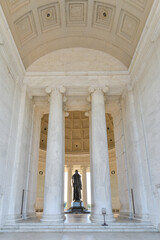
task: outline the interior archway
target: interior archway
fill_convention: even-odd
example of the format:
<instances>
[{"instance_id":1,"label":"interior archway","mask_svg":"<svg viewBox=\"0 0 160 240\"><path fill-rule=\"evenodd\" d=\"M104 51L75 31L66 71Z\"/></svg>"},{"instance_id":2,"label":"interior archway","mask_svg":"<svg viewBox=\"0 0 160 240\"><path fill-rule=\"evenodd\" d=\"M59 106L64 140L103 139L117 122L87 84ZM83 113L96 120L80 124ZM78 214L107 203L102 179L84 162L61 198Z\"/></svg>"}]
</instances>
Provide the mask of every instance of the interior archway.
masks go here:
<instances>
[{"instance_id":1,"label":"interior archway","mask_svg":"<svg viewBox=\"0 0 160 240\"><path fill-rule=\"evenodd\" d=\"M33 63L27 68L27 72L83 72L108 71L123 71L127 70L127 67L120 61L111 55L101 51L93 49L87 48L82 48L78 47L80 48L70 48L62 49L51 52L40 58Z\"/></svg>"},{"instance_id":2,"label":"interior archway","mask_svg":"<svg viewBox=\"0 0 160 240\"><path fill-rule=\"evenodd\" d=\"M144 27L147 18L154 0L146 1L141 1L121 0L117 1L107 0L96 1L88 0L75 0L50 1L46 0L36 1L33 0L15 1L6 0L1 2L4 12L24 65L27 68L40 57L48 53L59 49L66 48L80 47L97 49L106 52L120 60L128 68Z\"/></svg>"}]
</instances>

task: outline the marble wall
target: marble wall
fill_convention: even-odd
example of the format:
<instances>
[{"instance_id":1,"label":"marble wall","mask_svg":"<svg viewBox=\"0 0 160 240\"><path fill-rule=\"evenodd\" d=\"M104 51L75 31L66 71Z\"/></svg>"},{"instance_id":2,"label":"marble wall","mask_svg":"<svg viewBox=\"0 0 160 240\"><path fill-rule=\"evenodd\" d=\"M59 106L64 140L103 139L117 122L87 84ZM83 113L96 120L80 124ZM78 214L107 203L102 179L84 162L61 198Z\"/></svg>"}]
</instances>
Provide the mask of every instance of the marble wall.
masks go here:
<instances>
[{"instance_id":1,"label":"marble wall","mask_svg":"<svg viewBox=\"0 0 160 240\"><path fill-rule=\"evenodd\" d=\"M142 150L139 145L139 140L140 142L137 123L135 117L135 107L133 95L133 92L129 90L124 97L122 101L122 113L124 124L124 134L125 138L126 154L128 170L128 176L129 185L130 187L129 192L133 191L133 196L134 200L132 202L132 208L133 212L135 211L136 216L144 217L144 215L147 215L147 207L146 194L144 184L144 172L142 169Z\"/></svg>"},{"instance_id":2,"label":"marble wall","mask_svg":"<svg viewBox=\"0 0 160 240\"><path fill-rule=\"evenodd\" d=\"M136 111L136 115L137 125L139 130L140 142L140 146L142 150L143 165L142 165L144 173L144 179L147 197L148 203L148 210L151 215L151 217L156 223L160 223L160 198L158 192L160 181L159 175L160 171L160 149L159 145L160 141L160 66L160 38L158 38L156 42L151 46L150 53L146 57L145 65L143 70L139 76L135 85L134 90L134 98Z\"/></svg>"},{"instance_id":3,"label":"marble wall","mask_svg":"<svg viewBox=\"0 0 160 240\"><path fill-rule=\"evenodd\" d=\"M1 54L0 55L0 100L1 98L0 105L0 130L1 134L0 147L0 190L0 223L3 224L8 209L9 201L9 196L11 183L12 171L13 163L14 165L13 157L15 153L15 144L16 144L15 140L17 135L18 123L18 117L20 105L19 98L20 100L20 88L13 79L11 75L9 75L7 67Z\"/></svg>"},{"instance_id":4,"label":"marble wall","mask_svg":"<svg viewBox=\"0 0 160 240\"><path fill-rule=\"evenodd\" d=\"M122 117L122 110L119 104L118 103L116 110L113 114L114 131L115 139L116 160L117 167L118 187L119 194L120 208L120 214L123 215L127 215L131 212L130 201L129 187L128 174L128 167L126 159L125 136L124 138L124 123Z\"/></svg>"},{"instance_id":5,"label":"marble wall","mask_svg":"<svg viewBox=\"0 0 160 240\"><path fill-rule=\"evenodd\" d=\"M122 100L123 117L125 129L127 158L129 173L129 180L130 188L133 188L135 201L135 210L140 214L149 214L149 219L157 225L160 224L160 199L159 192L160 180L159 176L160 170L160 162L159 158L160 154L160 148L159 146L160 140L160 76L160 38L159 37L156 42L150 44L141 60L141 66L135 72L132 78L134 86L124 93Z\"/></svg>"},{"instance_id":6,"label":"marble wall","mask_svg":"<svg viewBox=\"0 0 160 240\"><path fill-rule=\"evenodd\" d=\"M4 224L8 218L12 218L21 214L22 196L22 190L25 190L27 185L27 176L30 146L32 124L33 106L33 100L29 98L27 87L23 85L22 81L24 77L24 70L16 48L15 47L14 42L11 36L3 15L0 10L0 26L2 37L0 47L0 118L0 130L1 134L0 147L0 214L0 225Z\"/></svg>"},{"instance_id":7,"label":"marble wall","mask_svg":"<svg viewBox=\"0 0 160 240\"><path fill-rule=\"evenodd\" d=\"M33 107L33 103L31 99L26 95L26 99L24 117L23 126L23 130L21 142L20 161L19 160L17 175L18 173L17 182L16 193L15 210L14 214L19 214L21 211L21 206L26 207L24 205L24 201L27 196L28 192L28 185L27 180L28 182L28 175L29 169L30 157L32 138L32 132L33 128L32 124L34 111ZM22 204L22 194L24 190L24 199ZM14 199L10 200L13 201L13 200Z\"/></svg>"},{"instance_id":8,"label":"marble wall","mask_svg":"<svg viewBox=\"0 0 160 240\"><path fill-rule=\"evenodd\" d=\"M22 105L22 98L24 93L21 86L19 80L16 81L13 75L8 70L10 66L4 59L2 54L0 56L0 94L1 98L0 105L0 130L1 134L0 155L1 166L0 171L0 208L1 216L0 223L4 224L8 215L16 215L21 213L22 197L22 190L26 188L26 184L30 146L30 139L31 133L33 105L32 100L30 100L25 89L25 96L23 99L25 99L25 109ZM19 134L20 130L20 124L23 128L21 134ZM23 119L22 116L20 116L24 113ZM22 107L24 112L22 114Z\"/></svg>"},{"instance_id":9,"label":"marble wall","mask_svg":"<svg viewBox=\"0 0 160 240\"><path fill-rule=\"evenodd\" d=\"M15 125L18 127L15 131L14 122L11 126L10 136L8 138L8 142L10 142L10 139L14 138L12 145L9 146L8 150L8 154L12 154L10 158L6 160L8 164L6 169L7 173L11 172L10 179L8 183L10 189L5 189L9 194L7 198L8 200L6 215L8 220L13 220L17 219L21 217L22 202L23 188L24 190L24 198L25 196L26 184L27 178L28 166L30 147L30 141L32 126L32 119L33 105L32 100L28 97L27 90L26 86L23 86L20 92L19 98L16 99L15 106L15 110L13 107L12 119L16 115ZM16 111L18 104L19 106L19 112ZM15 150L12 153L12 147Z\"/></svg>"},{"instance_id":10,"label":"marble wall","mask_svg":"<svg viewBox=\"0 0 160 240\"><path fill-rule=\"evenodd\" d=\"M41 116L42 118L41 112L39 112L38 108L34 106L33 120L32 125L33 129L32 130L31 143L30 141L31 147L30 156L29 160L28 169L27 184L26 188L27 192L24 204L24 208L23 211L27 218L29 216L34 216L35 214L36 195L37 191L37 184L38 164L39 156L40 136L40 132Z\"/></svg>"}]
</instances>

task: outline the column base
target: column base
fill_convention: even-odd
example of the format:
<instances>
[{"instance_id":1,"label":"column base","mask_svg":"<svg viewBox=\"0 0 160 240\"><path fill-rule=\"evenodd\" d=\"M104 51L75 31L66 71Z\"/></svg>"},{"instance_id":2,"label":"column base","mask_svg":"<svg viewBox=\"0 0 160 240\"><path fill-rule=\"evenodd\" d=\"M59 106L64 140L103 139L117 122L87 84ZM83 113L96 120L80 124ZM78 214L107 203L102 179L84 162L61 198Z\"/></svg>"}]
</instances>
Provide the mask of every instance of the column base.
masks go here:
<instances>
[{"instance_id":1,"label":"column base","mask_svg":"<svg viewBox=\"0 0 160 240\"><path fill-rule=\"evenodd\" d=\"M22 216L23 219L35 218L36 216L36 212L31 212L29 213L23 213Z\"/></svg>"},{"instance_id":2,"label":"column base","mask_svg":"<svg viewBox=\"0 0 160 240\"><path fill-rule=\"evenodd\" d=\"M52 224L56 223L63 223L65 219L65 218L64 214L53 215L49 214L43 214L41 221L44 222L54 223Z\"/></svg>"},{"instance_id":3,"label":"column base","mask_svg":"<svg viewBox=\"0 0 160 240\"><path fill-rule=\"evenodd\" d=\"M22 215L20 214L16 214L14 215L8 215L7 218L7 225L8 223L12 224L13 222L13 224L17 222L18 221L22 220Z\"/></svg>"},{"instance_id":4,"label":"column base","mask_svg":"<svg viewBox=\"0 0 160 240\"><path fill-rule=\"evenodd\" d=\"M133 219L134 219L144 222L150 222L148 214L133 214Z\"/></svg>"},{"instance_id":5,"label":"column base","mask_svg":"<svg viewBox=\"0 0 160 240\"><path fill-rule=\"evenodd\" d=\"M90 220L94 223L104 223L104 216L101 214L92 214L91 212L91 215ZM114 222L115 221L115 217L114 219L113 214L107 214L106 213L105 218L106 223L110 222Z\"/></svg>"},{"instance_id":6,"label":"column base","mask_svg":"<svg viewBox=\"0 0 160 240\"><path fill-rule=\"evenodd\" d=\"M131 220L138 220L144 222L150 222L149 215L147 214L134 214L131 212L120 212L119 214L119 218L127 218Z\"/></svg>"},{"instance_id":7,"label":"column base","mask_svg":"<svg viewBox=\"0 0 160 240\"><path fill-rule=\"evenodd\" d=\"M133 213L129 212L121 212L120 210L119 215L118 217L121 218L127 218L131 220L133 219Z\"/></svg>"}]
</instances>

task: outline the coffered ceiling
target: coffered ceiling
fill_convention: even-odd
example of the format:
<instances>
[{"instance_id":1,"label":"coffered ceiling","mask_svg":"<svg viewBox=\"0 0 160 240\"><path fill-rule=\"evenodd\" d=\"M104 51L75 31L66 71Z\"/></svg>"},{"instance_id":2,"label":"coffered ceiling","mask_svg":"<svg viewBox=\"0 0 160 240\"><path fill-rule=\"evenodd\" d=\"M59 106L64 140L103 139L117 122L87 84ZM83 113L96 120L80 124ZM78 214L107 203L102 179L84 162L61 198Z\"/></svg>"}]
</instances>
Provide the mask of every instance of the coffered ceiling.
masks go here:
<instances>
[{"instance_id":1,"label":"coffered ceiling","mask_svg":"<svg viewBox=\"0 0 160 240\"><path fill-rule=\"evenodd\" d=\"M69 116L65 118L65 153L79 154L82 153L89 153L89 117L85 115L85 111L69 111ZM42 119L41 124L40 149L41 148L42 150L46 150L47 146L47 142L48 124L48 114L45 114ZM113 120L111 115L107 113L106 116L107 132L108 140L108 144L109 150L115 148L114 133Z\"/></svg>"},{"instance_id":2,"label":"coffered ceiling","mask_svg":"<svg viewBox=\"0 0 160 240\"><path fill-rule=\"evenodd\" d=\"M80 47L96 49L110 54L121 61L127 68L130 63L142 32L147 18L153 2L153 0L102 0L98 1L90 0L12 0L0 0L3 9L10 28L23 62L26 68L32 64L36 60L40 57L48 53L58 49Z\"/></svg>"}]
</instances>

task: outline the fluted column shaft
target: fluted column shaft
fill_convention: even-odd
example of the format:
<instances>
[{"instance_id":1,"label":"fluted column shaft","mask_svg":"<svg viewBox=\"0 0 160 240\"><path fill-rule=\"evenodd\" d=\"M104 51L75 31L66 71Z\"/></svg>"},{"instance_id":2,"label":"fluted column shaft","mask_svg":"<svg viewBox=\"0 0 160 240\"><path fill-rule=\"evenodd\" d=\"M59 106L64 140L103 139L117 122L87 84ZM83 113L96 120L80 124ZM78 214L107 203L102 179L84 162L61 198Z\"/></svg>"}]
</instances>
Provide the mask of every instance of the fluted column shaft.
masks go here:
<instances>
[{"instance_id":1,"label":"fluted column shaft","mask_svg":"<svg viewBox=\"0 0 160 240\"><path fill-rule=\"evenodd\" d=\"M64 219L64 201L63 197L64 183L64 161L63 152L64 154L63 147L63 122L62 95L59 89L52 89L50 96L50 109L49 116L48 133L47 146L46 169L45 183L44 200L44 206L42 222L43 221L62 222Z\"/></svg>"},{"instance_id":2,"label":"fluted column shaft","mask_svg":"<svg viewBox=\"0 0 160 240\"><path fill-rule=\"evenodd\" d=\"M103 221L102 208L105 208L107 215L106 214L107 221L114 221L112 210L111 196L110 177L109 163L108 148L107 138L106 123L105 111L104 94L101 89L95 89L91 95L91 132L92 130L91 138L91 142L92 146L91 151L91 179L92 183L91 188L93 199L92 198L91 220L94 222L99 222Z\"/></svg>"},{"instance_id":3,"label":"fluted column shaft","mask_svg":"<svg viewBox=\"0 0 160 240\"><path fill-rule=\"evenodd\" d=\"M70 167L68 167L68 184L67 199L67 209L69 209L71 207L72 195L71 178L72 178L72 168Z\"/></svg>"},{"instance_id":4,"label":"fluted column shaft","mask_svg":"<svg viewBox=\"0 0 160 240\"><path fill-rule=\"evenodd\" d=\"M130 161L132 165L131 165L133 175L135 171L135 178L133 182L133 189L137 196L134 203L135 205L136 214L140 216L142 220L148 220L148 207L146 199L147 198L146 193L144 178L144 173L142 159L142 155L139 143L140 139L137 124L136 117L136 113L134 100L133 91L130 89L128 89L128 97L129 117L130 123L129 121L130 130L129 128L132 138L132 140L130 144L131 145L131 149L134 149L134 154L131 159L130 155L129 157ZM137 212L138 209L138 214Z\"/></svg>"},{"instance_id":5,"label":"fluted column shaft","mask_svg":"<svg viewBox=\"0 0 160 240\"><path fill-rule=\"evenodd\" d=\"M88 208L87 203L87 186L86 171L86 167L83 167L82 170L82 191L83 199L84 207L87 208Z\"/></svg>"}]
</instances>

